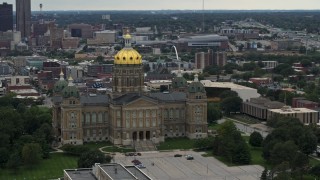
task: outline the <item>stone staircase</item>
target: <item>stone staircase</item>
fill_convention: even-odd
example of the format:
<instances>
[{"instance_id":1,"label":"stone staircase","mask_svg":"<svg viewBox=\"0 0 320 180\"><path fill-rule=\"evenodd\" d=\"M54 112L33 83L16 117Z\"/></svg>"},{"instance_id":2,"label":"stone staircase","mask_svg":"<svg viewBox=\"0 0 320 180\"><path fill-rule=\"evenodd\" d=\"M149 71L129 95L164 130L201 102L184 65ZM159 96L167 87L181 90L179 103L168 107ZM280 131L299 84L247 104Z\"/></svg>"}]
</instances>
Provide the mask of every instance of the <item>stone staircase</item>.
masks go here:
<instances>
[{"instance_id":1,"label":"stone staircase","mask_svg":"<svg viewBox=\"0 0 320 180\"><path fill-rule=\"evenodd\" d=\"M142 152L151 151L155 151L157 150L155 145L151 140L148 140L144 141L134 141L133 143L134 149L135 147L136 152Z\"/></svg>"}]
</instances>

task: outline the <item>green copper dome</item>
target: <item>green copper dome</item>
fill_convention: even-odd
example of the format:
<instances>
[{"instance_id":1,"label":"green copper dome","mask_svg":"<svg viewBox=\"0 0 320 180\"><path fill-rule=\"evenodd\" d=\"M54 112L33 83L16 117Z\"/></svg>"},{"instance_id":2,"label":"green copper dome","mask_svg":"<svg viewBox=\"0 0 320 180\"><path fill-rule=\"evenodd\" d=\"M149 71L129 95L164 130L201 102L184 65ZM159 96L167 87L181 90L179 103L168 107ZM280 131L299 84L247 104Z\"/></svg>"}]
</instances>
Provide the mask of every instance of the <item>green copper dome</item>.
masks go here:
<instances>
[{"instance_id":1,"label":"green copper dome","mask_svg":"<svg viewBox=\"0 0 320 180\"><path fill-rule=\"evenodd\" d=\"M64 80L61 80L57 81L54 85L54 92L59 93L66 87L68 86L68 82Z\"/></svg>"},{"instance_id":2,"label":"green copper dome","mask_svg":"<svg viewBox=\"0 0 320 180\"><path fill-rule=\"evenodd\" d=\"M188 90L188 92L191 93L195 93L199 92L204 93L205 91L205 89L202 83L200 82L193 82L189 85Z\"/></svg>"},{"instance_id":3,"label":"green copper dome","mask_svg":"<svg viewBox=\"0 0 320 180\"><path fill-rule=\"evenodd\" d=\"M194 79L194 81L189 85L188 90L189 93L205 93L205 89L202 83L200 81L199 83L198 74L195 74Z\"/></svg>"},{"instance_id":4,"label":"green copper dome","mask_svg":"<svg viewBox=\"0 0 320 180\"><path fill-rule=\"evenodd\" d=\"M187 86L187 82L185 78L181 77L177 77L173 78L172 82L172 86L173 88L186 87Z\"/></svg>"},{"instance_id":5,"label":"green copper dome","mask_svg":"<svg viewBox=\"0 0 320 180\"><path fill-rule=\"evenodd\" d=\"M72 97L79 98L79 92L77 88L74 84L73 82L73 78L70 76L69 75L67 86L62 90L62 94L63 98L68 98Z\"/></svg>"},{"instance_id":6,"label":"green copper dome","mask_svg":"<svg viewBox=\"0 0 320 180\"><path fill-rule=\"evenodd\" d=\"M62 95L64 98L68 98L72 97L79 98L79 93L78 89L74 86L68 86L62 90Z\"/></svg>"},{"instance_id":7,"label":"green copper dome","mask_svg":"<svg viewBox=\"0 0 320 180\"><path fill-rule=\"evenodd\" d=\"M58 81L54 84L54 88L53 89L55 93L60 93L64 88L68 86L68 82L64 79L64 74L61 68L60 78L59 81Z\"/></svg>"}]
</instances>

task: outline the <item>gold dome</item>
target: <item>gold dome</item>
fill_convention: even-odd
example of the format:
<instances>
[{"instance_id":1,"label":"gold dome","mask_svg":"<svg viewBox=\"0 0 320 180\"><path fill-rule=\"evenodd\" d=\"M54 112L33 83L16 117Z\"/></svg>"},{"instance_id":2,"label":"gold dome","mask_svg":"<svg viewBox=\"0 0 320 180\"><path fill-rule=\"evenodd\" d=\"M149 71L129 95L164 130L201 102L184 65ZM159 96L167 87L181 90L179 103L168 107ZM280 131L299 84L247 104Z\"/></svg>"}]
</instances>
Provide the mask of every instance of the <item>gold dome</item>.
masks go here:
<instances>
[{"instance_id":1,"label":"gold dome","mask_svg":"<svg viewBox=\"0 0 320 180\"><path fill-rule=\"evenodd\" d=\"M115 64L142 64L142 57L137 51L132 48L125 48L121 50L115 55Z\"/></svg>"},{"instance_id":2,"label":"gold dome","mask_svg":"<svg viewBox=\"0 0 320 180\"><path fill-rule=\"evenodd\" d=\"M127 34L123 36L123 38L125 41L125 48L124 48L118 52L115 56L115 59L114 64L128 64L126 65L133 64L142 64L142 56L135 50L131 47L131 42L130 44L131 36L127 31Z\"/></svg>"}]
</instances>

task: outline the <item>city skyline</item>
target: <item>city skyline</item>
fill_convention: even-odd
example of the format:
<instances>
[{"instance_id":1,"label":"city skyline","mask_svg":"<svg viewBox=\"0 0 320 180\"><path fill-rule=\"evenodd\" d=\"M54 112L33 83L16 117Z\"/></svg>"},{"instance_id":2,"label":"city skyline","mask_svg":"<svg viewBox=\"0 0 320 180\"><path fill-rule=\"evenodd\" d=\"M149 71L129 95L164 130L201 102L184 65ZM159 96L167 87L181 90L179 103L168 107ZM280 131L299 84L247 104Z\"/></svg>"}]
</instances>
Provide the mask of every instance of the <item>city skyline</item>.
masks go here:
<instances>
[{"instance_id":1,"label":"city skyline","mask_svg":"<svg viewBox=\"0 0 320 180\"><path fill-rule=\"evenodd\" d=\"M60 10L197 10L202 9L202 0L173 0L175 1L167 0L158 1L152 0L119 0L115 1L97 0L91 1L89 2L85 0L58 0L52 1L36 0L32 0L32 11L37 11L40 9L38 4L43 3L43 11ZM220 1L216 0L205 0L205 9L208 10L316 10L320 9L320 0L305 0L307 1L293 0L289 2L291 3L274 0L265 1L259 0L239 0L241 1L229 0ZM14 5L15 10L15 0L1 0L0 3L6 2Z\"/></svg>"}]
</instances>

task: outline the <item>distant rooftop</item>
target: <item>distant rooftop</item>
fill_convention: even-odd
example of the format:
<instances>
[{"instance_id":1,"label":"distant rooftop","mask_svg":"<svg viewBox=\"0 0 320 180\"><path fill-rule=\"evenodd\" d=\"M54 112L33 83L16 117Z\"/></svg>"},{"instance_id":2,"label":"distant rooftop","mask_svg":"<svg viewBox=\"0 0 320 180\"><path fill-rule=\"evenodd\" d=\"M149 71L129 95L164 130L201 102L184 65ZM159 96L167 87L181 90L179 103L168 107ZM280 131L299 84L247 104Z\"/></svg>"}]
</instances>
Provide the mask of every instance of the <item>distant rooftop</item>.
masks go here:
<instances>
[{"instance_id":1,"label":"distant rooftop","mask_svg":"<svg viewBox=\"0 0 320 180\"><path fill-rule=\"evenodd\" d=\"M286 107L288 108L274 109L270 109L269 111L281 114L285 114L300 113L318 113L318 111L313 110L306 108L292 108L288 106Z\"/></svg>"},{"instance_id":2,"label":"distant rooftop","mask_svg":"<svg viewBox=\"0 0 320 180\"><path fill-rule=\"evenodd\" d=\"M222 36L215 34L211 34L209 35L198 35L192 36L181 38L177 41L193 42L206 41L228 41L228 37L226 36Z\"/></svg>"},{"instance_id":3,"label":"distant rooftop","mask_svg":"<svg viewBox=\"0 0 320 180\"><path fill-rule=\"evenodd\" d=\"M92 170L92 169L87 168L85 169L78 169L64 170L68 177L73 180L97 180L95 176L93 175Z\"/></svg>"},{"instance_id":4,"label":"distant rooftop","mask_svg":"<svg viewBox=\"0 0 320 180\"><path fill-rule=\"evenodd\" d=\"M119 164L107 164L105 165L100 165L101 169L105 171L113 180L131 180L136 179L133 174L128 171L125 167Z\"/></svg>"},{"instance_id":5,"label":"distant rooftop","mask_svg":"<svg viewBox=\"0 0 320 180\"><path fill-rule=\"evenodd\" d=\"M201 80L201 82L204 86L205 87L209 87L222 88L239 89L243 89L252 90L255 88L252 88L240 85L230 82L213 82L209 80Z\"/></svg>"}]
</instances>

